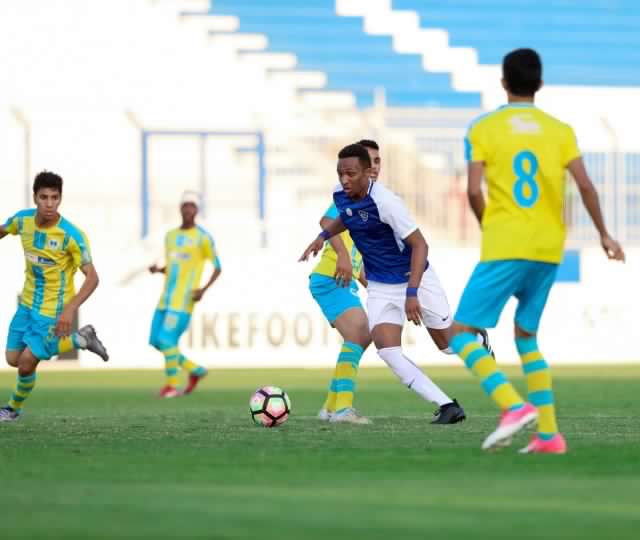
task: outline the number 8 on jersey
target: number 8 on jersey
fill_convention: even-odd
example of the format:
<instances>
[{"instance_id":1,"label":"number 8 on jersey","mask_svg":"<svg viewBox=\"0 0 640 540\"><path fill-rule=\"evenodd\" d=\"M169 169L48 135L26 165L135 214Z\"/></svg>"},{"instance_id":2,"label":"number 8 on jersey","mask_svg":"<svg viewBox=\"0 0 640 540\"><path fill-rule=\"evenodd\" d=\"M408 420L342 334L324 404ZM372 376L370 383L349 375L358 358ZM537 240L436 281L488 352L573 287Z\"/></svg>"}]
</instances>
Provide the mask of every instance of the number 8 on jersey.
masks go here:
<instances>
[{"instance_id":1,"label":"number 8 on jersey","mask_svg":"<svg viewBox=\"0 0 640 540\"><path fill-rule=\"evenodd\" d=\"M539 187L534 176L538 173L538 160L533 152L526 150L518 153L513 160L513 167L516 178L513 188L513 194L516 201L521 207L530 208L536 203L539 197Z\"/></svg>"}]
</instances>

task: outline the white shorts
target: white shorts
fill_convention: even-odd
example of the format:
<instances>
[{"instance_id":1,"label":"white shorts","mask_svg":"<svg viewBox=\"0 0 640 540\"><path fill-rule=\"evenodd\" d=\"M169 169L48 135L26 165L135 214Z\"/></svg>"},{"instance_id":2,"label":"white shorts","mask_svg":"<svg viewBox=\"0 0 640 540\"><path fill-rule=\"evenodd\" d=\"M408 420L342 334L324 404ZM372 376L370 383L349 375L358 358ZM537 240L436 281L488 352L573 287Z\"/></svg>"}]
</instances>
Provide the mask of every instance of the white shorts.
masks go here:
<instances>
[{"instance_id":1,"label":"white shorts","mask_svg":"<svg viewBox=\"0 0 640 540\"><path fill-rule=\"evenodd\" d=\"M367 289L367 308L370 331L376 326L385 323L403 326L406 321L405 307L407 283L399 284L391 284L369 281ZM437 275L431 265L424 273L418 292L418 297L422 310L422 317L425 327L433 329L446 329L452 324L452 319L450 309L446 295Z\"/></svg>"}]
</instances>

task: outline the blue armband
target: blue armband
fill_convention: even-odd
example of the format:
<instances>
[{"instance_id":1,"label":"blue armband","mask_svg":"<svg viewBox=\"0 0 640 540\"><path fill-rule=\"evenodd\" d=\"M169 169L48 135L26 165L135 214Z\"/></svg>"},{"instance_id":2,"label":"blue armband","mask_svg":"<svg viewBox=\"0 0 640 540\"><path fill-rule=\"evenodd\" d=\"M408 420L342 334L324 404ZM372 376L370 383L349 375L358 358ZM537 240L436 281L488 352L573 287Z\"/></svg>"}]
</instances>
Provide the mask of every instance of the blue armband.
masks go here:
<instances>
[{"instance_id":1,"label":"blue armband","mask_svg":"<svg viewBox=\"0 0 640 540\"><path fill-rule=\"evenodd\" d=\"M332 236L330 232L326 230L322 230L322 232L318 235L321 237L325 240L330 240L328 239Z\"/></svg>"},{"instance_id":2,"label":"blue armband","mask_svg":"<svg viewBox=\"0 0 640 540\"><path fill-rule=\"evenodd\" d=\"M407 287L406 292L406 296L409 297L417 297L418 295L418 288L416 287Z\"/></svg>"}]
</instances>

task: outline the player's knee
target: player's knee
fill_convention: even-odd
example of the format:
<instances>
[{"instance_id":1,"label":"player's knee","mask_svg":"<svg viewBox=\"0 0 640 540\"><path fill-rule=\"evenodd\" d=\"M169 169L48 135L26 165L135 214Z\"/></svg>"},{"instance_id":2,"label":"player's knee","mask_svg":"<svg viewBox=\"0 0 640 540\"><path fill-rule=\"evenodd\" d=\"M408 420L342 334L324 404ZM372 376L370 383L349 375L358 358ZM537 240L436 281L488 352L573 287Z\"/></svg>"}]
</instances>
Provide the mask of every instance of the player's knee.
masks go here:
<instances>
[{"instance_id":1,"label":"player's knee","mask_svg":"<svg viewBox=\"0 0 640 540\"><path fill-rule=\"evenodd\" d=\"M33 354L28 351L23 351L18 360L17 364L18 372L20 376L28 376L34 373L36 369L37 365L39 361Z\"/></svg>"}]
</instances>

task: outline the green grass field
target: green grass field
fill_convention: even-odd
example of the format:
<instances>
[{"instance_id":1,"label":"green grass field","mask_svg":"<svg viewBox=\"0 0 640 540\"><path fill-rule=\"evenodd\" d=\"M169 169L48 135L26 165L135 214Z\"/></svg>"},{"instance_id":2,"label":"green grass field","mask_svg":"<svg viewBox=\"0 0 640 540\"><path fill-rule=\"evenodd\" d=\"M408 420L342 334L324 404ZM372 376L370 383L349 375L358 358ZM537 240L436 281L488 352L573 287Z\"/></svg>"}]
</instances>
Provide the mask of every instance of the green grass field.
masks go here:
<instances>
[{"instance_id":1,"label":"green grass field","mask_svg":"<svg viewBox=\"0 0 640 540\"><path fill-rule=\"evenodd\" d=\"M640 367L555 369L560 422L572 450L567 456L520 456L514 451L526 442L524 435L515 447L494 455L479 451L481 440L495 426L496 412L473 378L461 369L430 369L432 376L465 405L469 418L464 424L442 427L428 425L433 410L383 369L361 369L357 407L376 421L372 426L327 425L313 418L322 402L328 370L289 370L213 371L198 392L189 397L162 401L154 397L163 379L159 372L123 371L84 372L51 370L42 373L21 422L0 425L0 539L161 538L359 539L434 538L443 539L536 538L617 539L640 537ZM292 397L294 415L284 427L270 430L252 425L247 404L252 390L264 384L282 385ZM8 396L14 379L13 372L1 372L0 386Z\"/></svg>"}]
</instances>

